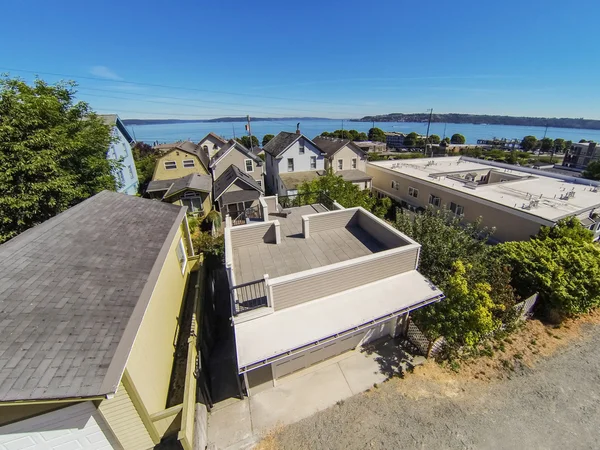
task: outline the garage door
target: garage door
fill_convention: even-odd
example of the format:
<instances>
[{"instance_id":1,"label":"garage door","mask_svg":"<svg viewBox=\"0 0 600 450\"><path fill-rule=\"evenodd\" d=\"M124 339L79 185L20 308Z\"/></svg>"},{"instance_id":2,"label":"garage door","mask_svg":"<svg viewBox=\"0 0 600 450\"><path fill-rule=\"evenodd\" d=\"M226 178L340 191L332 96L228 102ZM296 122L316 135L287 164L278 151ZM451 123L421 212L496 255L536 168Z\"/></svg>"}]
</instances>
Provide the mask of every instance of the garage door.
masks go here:
<instances>
[{"instance_id":1,"label":"garage door","mask_svg":"<svg viewBox=\"0 0 600 450\"><path fill-rule=\"evenodd\" d=\"M279 362L273 364L274 374L275 378L280 378L306 368L330 358L355 348L363 339L365 335L364 331L352 335L343 337L333 341L325 343L305 351L289 357Z\"/></svg>"},{"instance_id":2,"label":"garage door","mask_svg":"<svg viewBox=\"0 0 600 450\"><path fill-rule=\"evenodd\" d=\"M0 450L62 450L81 449L104 450L120 448L92 402L84 402L82 403L8 425L0 428Z\"/></svg>"}]
</instances>

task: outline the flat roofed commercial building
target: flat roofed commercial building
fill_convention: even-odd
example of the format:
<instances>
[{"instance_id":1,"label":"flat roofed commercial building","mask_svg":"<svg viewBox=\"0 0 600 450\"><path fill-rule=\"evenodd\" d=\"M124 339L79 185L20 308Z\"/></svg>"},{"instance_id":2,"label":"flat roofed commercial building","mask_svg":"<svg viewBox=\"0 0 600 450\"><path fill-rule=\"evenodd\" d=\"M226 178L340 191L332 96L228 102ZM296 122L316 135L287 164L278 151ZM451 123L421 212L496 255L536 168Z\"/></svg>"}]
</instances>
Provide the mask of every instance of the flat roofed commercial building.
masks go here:
<instances>
[{"instance_id":1,"label":"flat roofed commercial building","mask_svg":"<svg viewBox=\"0 0 600 450\"><path fill-rule=\"evenodd\" d=\"M537 233L542 225L551 226L562 218L575 216L598 237L600 224L596 212L600 212L600 183L555 173L463 157L423 159L405 161L380 161L367 163L367 173L373 176L373 190L379 194L387 196L414 210L429 207L446 207L469 223L481 217L483 226L496 228L493 238L499 241L524 240Z\"/></svg>"}]
</instances>

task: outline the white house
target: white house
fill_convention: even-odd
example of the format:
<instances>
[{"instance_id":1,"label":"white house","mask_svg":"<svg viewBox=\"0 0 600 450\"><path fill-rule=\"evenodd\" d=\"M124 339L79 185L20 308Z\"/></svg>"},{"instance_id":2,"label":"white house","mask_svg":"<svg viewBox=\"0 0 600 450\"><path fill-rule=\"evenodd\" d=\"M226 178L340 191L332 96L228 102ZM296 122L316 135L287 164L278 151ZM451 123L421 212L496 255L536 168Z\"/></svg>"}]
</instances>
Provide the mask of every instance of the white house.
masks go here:
<instances>
[{"instance_id":1,"label":"white house","mask_svg":"<svg viewBox=\"0 0 600 450\"><path fill-rule=\"evenodd\" d=\"M117 140L110 145L107 154L107 158L120 161L122 165L120 170L117 170L114 175L119 185L118 192L133 195L137 194L139 183L131 146L135 142L120 119L116 114L100 115L100 116L106 124L112 127L112 136Z\"/></svg>"},{"instance_id":2,"label":"white house","mask_svg":"<svg viewBox=\"0 0 600 450\"><path fill-rule=\"evenodd\" d=\"M281 132L264 146L266 158L266 184L269 188L271 193L281 195L295 195L299 186L306 181L310 181L319 176L324 174L326 154L311 140L302 135L298 129L296 133Z\"/></svg>"}]
</instances>

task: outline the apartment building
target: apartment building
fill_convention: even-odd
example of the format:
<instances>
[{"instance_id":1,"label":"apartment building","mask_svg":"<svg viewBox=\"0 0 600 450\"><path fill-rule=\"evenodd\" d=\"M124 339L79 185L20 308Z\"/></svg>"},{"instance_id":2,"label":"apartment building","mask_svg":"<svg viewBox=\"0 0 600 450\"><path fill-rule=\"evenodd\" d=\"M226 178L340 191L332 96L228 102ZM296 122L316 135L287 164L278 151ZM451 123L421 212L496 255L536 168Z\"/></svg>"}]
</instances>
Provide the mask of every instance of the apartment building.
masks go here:
<instances>
[{"instance_id":1,"label":"apartment building","mask_svg":"<svg viewBox=\"0 0 600 450\"><path fill-rule=\"evenodd\" d=\"M577 216L584 226L595 233L597 239L600 235L600 187L600 183L550 172L464 157L450 157L446 158L368 162L367 171L372 177L373 190L379 196L387 196L401 203L405 208L416 211L428 207L447 208L467 222L472 222L481 217L483 226L496 228L493 238L498 241L526 240L537 233L542 225L551 226L564 217Z\"/></svg>"},{"instance_id":2,"label":"apartment building","mask_svg":"<svg viewBox=\"0 0 600 450\"><path fill-rule=\"evenodd\" d=\"M562 165L569 168L580 170L584 170L590 162L600 160L600 147L597 143L591 142L587 142L585 143L576 143L571 145L570 149L568 149L563 160Z\"/></svg>"},{"instance_id":3,"label":"apartment building","mask_svg":"<svg viewBox=\"0 0 600 450\"><path fill-rule=\"evenodd\" d=\"M386 139L386 143L387 147L392 148L399 149L404 147L404 141L406 134L399 132L385 132Z\"/></svg>"},{"instance_id":4,"label":"apartment building","mask_svg":"<svg viewBox=\"0 0 600 450\"><path fill-rule=\"evenodd\" d=\"M420 245L362 208L339 209L330 211L320 204L291 208L286 215L265 214L265 221L234 227L228 219L225 231L225 262L230 286L238 371L242 375L249 396L274 385L276 380L377 339L398 335L406 324L409 311L443 299L443 293L418 272ZM267 197L268 211L278 211L276 197Z\"/></svg>"}]
</instances>

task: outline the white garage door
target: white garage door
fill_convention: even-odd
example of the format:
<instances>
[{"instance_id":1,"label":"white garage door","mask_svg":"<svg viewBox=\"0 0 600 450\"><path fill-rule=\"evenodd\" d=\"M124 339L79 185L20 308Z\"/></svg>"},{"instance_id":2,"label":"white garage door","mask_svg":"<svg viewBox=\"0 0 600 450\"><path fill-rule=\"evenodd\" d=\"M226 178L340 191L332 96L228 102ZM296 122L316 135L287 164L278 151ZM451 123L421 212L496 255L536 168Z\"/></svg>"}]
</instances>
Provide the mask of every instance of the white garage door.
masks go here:
<instances>
[{"instance_id":1,"label":"white garage door","mask_svg":"<svg viewBox=\"0 0 600 450\"><path fill-rule=\"evenodd\" d=\"M0 428L0 450L72 450L79 449L104 450L120 448L99 413L91 402L85 402L11 424Z\"/></svg>"}]
</instances>

